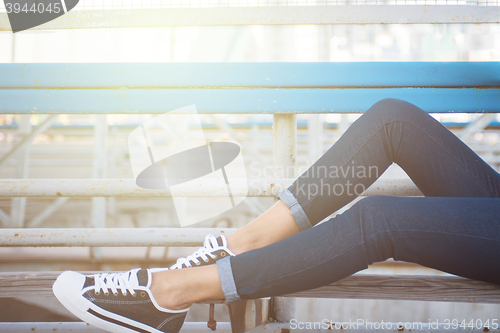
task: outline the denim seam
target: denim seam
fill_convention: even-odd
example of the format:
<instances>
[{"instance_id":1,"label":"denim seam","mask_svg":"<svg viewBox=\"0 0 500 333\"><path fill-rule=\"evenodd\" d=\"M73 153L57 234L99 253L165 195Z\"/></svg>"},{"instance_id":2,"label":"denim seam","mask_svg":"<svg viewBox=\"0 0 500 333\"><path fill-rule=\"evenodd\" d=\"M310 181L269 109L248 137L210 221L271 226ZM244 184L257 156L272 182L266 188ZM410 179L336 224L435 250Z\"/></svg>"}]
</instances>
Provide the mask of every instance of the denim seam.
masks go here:
<instances>
[{"instance_id":1,"label":"denim seam","mask_svg":"<svg viewBox=\"0 0 500 333\"><path fill-rule=\"evenodd\" d=\"M363 220L361 216L362 215L360 209L356 209L356 212L358 216L359 229L360 231L362 242L365 248L364 255L365 253L365 262L368 263L368 255L366 250L365 231L363 227Z\"/></svg>"},{"instance_id":2,"label":"denim seam","mask_svg":"<svg viewBox=\"0 0 500 333\"><path fill-rule=\"evenodd\" d=\"M392 231L395 232L413 232L417 231L421 233L432 234L441 234L449 236L455 236L470 237L483 240L493 241L498 242L500 243L497 239L478 236L468 235L470 234L455 233L445 232L433 231L429 231L417 230L407 229L409 230L404 230ZM370 236L366 239L369 239L382 234L389 233L387 232L380 232L378 233ZM402 237L395 237L399 239L405 239Z\"/></svg>"},{"instance_id":3,"label":"denim seam","mask_svg":"<svg viewBox=\"0 0 500 333\"><path fill-rule=\"evenodd\" d=\"M454 233L450 234L449 232L442 232L415 230L406 230L398 232L406 232L417 231L421 233L434 234L452 235L454 236L471 237L483 240L495 241L499 241L495 239L476 236L472 236L467 234L458 234ZM391 240L398 239L405 239L405 237L400 237L397 235L392 234L399 231L385 231L383 232L379 232L375 234L369 236L365 239L364 237L363 242L365 245L367 241L376 237L377 236L385 234L389 234L391 236ZM396 251L394 249L394 245L393 247L393 254L392 258L397 257L396 255ZM365 253L367 253L366 250L365 248ZM366 259L368 259L367 256ZM368 260L365 261L368 262Z\"/></svg>"}]
</instances>

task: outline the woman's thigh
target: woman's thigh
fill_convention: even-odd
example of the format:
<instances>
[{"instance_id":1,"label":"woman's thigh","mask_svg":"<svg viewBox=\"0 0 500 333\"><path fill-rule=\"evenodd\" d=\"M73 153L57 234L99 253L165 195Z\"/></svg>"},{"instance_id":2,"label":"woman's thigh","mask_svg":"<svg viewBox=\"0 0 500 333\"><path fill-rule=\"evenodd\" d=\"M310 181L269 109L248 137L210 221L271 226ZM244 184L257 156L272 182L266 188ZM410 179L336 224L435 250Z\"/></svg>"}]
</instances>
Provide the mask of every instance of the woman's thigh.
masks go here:
<instances>
[{"instance_id":1,"label":"woman's thigh","mask_svg":"<svg viewBox=\"0 0 500 333\"><path fill-rule=\"evenodd\" d=\"M396 163L401 166L425 196L440 197L500 197L500 175L449 130L425 112L414 105L398 99L385 99L372 106L363 116L359 118L335 144L288 189L300 205L312 225L317 223L355 198L375 181L391 163Z\"/></svg>"}]
</instances>

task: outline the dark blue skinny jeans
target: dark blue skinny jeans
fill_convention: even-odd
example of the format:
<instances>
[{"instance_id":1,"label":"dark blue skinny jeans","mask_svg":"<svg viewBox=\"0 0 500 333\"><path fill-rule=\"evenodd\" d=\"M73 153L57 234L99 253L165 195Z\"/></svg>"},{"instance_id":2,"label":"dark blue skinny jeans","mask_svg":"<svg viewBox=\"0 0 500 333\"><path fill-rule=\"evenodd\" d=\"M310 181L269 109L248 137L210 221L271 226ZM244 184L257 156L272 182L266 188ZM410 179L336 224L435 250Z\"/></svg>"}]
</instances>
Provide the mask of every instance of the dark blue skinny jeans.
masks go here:
<instances>
[{"instance_id":1,"label":"dark blue skinny jeans","mask_svg":"<svg viewBox=\"0 0 500 333\"><path fill-rule=\"evenodd\" d=\"M376 262L392 258L418 264L465 277L500 284L500 175L452 133L424 111L409 103L394 99L385 99L375 104L347 130L345 134L310 168L278 196L288 206L302 232L271 245L218 261L218 269L226 299L230 301L280 295L318 287L340 280ZM318 224L322 220L351 201L381 175L393 163L398 163L426 197L405 197L375 196L364 198L342 214Z\"/></svg>"}]
</instances>

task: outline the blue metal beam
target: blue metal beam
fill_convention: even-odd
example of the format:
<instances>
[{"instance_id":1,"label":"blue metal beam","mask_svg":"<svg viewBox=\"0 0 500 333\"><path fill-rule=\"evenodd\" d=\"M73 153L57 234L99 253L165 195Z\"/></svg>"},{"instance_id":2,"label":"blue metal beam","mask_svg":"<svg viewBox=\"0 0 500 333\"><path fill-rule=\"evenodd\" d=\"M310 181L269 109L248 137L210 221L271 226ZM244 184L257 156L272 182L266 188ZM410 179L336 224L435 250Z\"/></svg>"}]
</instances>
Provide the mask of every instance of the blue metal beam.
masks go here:
<instances>
[{"instance_id":1,"label":"blue metal beam","mask_svg":"<svg viewBox=\"0 0 500 333\"><path fill-rule=\"evenodd\" d=\"M479 89L473 88L385 88L311 89L307 88L301 89L123 89L0 89L0 113L21 114L63 113L74 114L104 114L132 114L143 113L154 114L168 112L194 103L199 113L225 114L288 113L340 113L363 112L376 102L385 98L399 98L415 104L426 111L439 113L450 112L500 112L500 88Z\"/></svg>"},{"instance_id":2,"label":"blue metal beam","mask_svg":"<svg viewBox=\"0 0 500 333\"><path fill-rule=\"evenodd\" d=\"M54 88L58 89L71 88L79 89L88 88L117 88L121 87L136 88L188 88L261 87L374 87L471 87L500 86L500 62L353 62L348 63L154 63L140 64L134 63L116 64L0 64L0 89L21 88Z\"/></svg>"}]
</instances>

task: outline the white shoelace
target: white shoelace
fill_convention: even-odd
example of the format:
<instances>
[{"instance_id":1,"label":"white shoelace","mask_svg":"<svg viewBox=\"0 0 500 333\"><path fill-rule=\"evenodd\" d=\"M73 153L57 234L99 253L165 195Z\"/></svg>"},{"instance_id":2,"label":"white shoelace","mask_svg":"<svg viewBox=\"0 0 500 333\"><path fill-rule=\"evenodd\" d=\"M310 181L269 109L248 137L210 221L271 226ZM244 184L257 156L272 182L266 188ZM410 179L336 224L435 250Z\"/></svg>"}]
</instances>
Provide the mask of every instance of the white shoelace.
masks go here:
<instances>
[{"instance_id":1,"label":"white shoelace","mask_svg":"<svg viewBox=\"0 0 500 333\"><path fill-rule=\"evenodd\" d=\"M208 262L210 256L213 260L218 257L211 252L220 247L216 237L210 234L206 236L204 243L204 247L199 248L196 252L184 258L179 258L175 264L170 269L175 269L182 268L183 264L187 267L191 267L191 261L198 265L200 264L200 259L205 260L203 261Z\"/></svg>"},{"instance_id":2,"label":"white shoelace","mask_svg":"<svg viewBox=\"0 0 500 333\"><path fill-rule=\"evenodd\" d=\"M137 294L136 293L133 286L138 284L131 281L133 274L138 272L130 271L127 272L119 273L103 273L94 275L95 285L95 293L99 294L101 290L107 295L110 288L114 295L118 295L118 287L124 296L127 296L127 291L133 295Z\"/></svg>"}]
</instances>

